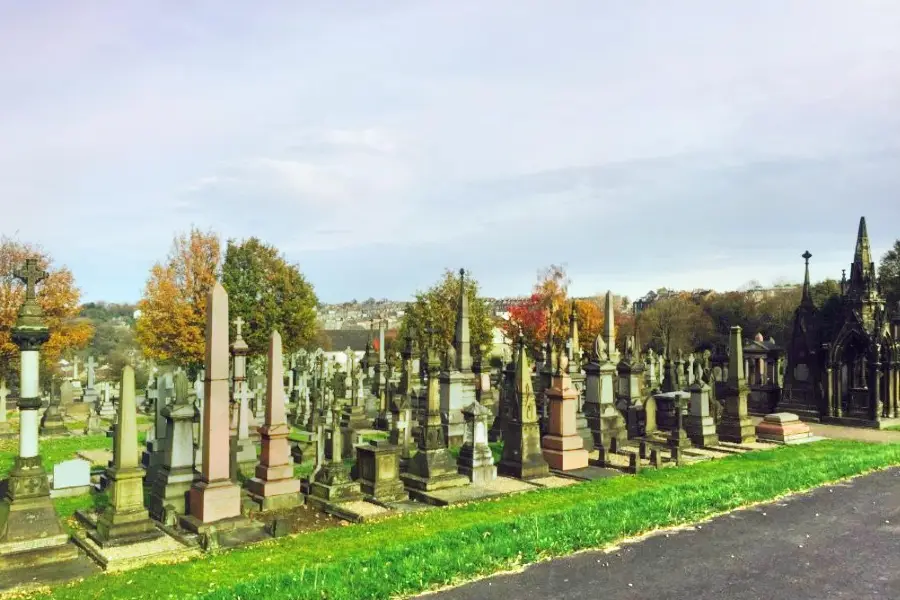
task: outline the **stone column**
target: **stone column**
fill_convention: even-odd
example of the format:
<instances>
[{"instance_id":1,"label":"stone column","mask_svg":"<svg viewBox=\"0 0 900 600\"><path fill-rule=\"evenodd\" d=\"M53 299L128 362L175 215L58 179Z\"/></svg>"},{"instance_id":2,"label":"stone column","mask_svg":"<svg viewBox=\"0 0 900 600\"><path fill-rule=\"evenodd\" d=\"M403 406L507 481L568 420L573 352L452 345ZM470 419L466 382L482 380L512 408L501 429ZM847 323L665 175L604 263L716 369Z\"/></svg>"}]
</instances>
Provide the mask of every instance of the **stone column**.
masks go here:
<instances>
[{"instance_id":1,"label":"stone column","mask_svg":"<svg viewBox=\"0 0 900 600\"><path fill-rule=\"evenodd\" d=\"M542 439L542 450L544 458L551 468L564 471L587 467L589 458L582 439L577 432L576 418L578 394L572 385L565 367L561 364L550 388L546 392L550 415L547 433ZM559 363L565 363L563 358Z\"/></svg>"},{"instance_id":2,"label":"stone column","mask_svg":"<svg viewBox=\"0 0 900 600\"><path fill-rule=\"evenodd\" d=\"M725 400L725 407L724 414L718 428L718 433L721 440L740 444L755 441L755 429L747 411L747 398L749 391L746 381L744 369L745 365L740 326L732 326L730 334L730 346L729 375Z\"/></svg>"},{"instance_id":3,"label":"stone column","mask_svg":"<svg viewBox=\"0 0 900 600\"><path fill-rule=\"evenodd\" d=\"M283 369L281 336L276 330L271 333L268 357L268 380L266 400L266 414L264 426L260 428L262 447L260 461L255 470L255 476L247 482L246 487L252 499L263 510L292 507L300 504L300 481L294 478L293 467L288 440L290 429L286 421L286 416L283 389Z\"/></svg>"},{"instance_id":4,"label":"stone column","mask_svg":"<svg viewBox=\"0 0 900 600\"><path fill-rule=\"evenodd\" d=\"M49 338L49 330L43 318L43 312L36 299L35 286L47 277L47 272L39 269L37 259L29 258L23 268L13 274L26 285L25 301L19 311L17 321L12 331L12 340L20 350L19 449L8 478L6 495L0 501L0 555L4 556L3 560L16 560L6 555L19 553L28 564L70 559L77 557L77 548L67 544L68 536L61 527L50 497L49 481L39 455L38 412L41 406L39 375L40 348Z\"/></svg>"},{"instance_id":5,"label":"stone column","mask_svg":"<svg viewBox=\"0 0 900 600\"><path fill-rule=\"evenodd\" d=\"M186 514L185 496L198 476L194 469L193 425L197 409L189 400L189 383L184 371L175 374L173 386L174 401L163 409L162 413L167 422L167 437L163 440L162 459L156 475L152 480L149 506L151 515L156 519L170 525L175 525L176 516Z\"/></svg>"},{"instance_id":6,"label":"stone column","mask_svg":"<svg viewBox=\"0 0 900 600\"><path fill-rule=\"evenodd\" d=\"M113 461L106 471L110 493L110 503L99 517L96 529L88 534L93 541L102 546L116 545L146 541L160 537L161 533L150 519L143 498L143 480L144 471L138 464L138 437L136 415L134 372L132 366L124 366L122 375L117 424L115 432Z\"/></svg>"},{"instance_id":7,"label":"stone column","mask_svg":"<svg viewBox=\"0 0 900 600\"><path fill-rule=\"evenodd\" d=\"M10 391L7 387L5 378L0 378L0 433L5 433L9 431L9 425L7 419L7 397Z\"/></svg>"},{"instance_id":8,"label":"stone column","mask_svg":"<svg viewBox=\"0 0 900 600\"><path fill-rule=\"evenodd\" d=\"M193 484L189 494L189 514L181 521L187 528L196 531L203 525L239 516L241 507L240 488L230 480L229 392L228 387L229 363L229 344L228 295L218 281L209 293L207 303L206 347L203 432L202 430L202 461L199 480Z\"/></svg>"}]
</instances>

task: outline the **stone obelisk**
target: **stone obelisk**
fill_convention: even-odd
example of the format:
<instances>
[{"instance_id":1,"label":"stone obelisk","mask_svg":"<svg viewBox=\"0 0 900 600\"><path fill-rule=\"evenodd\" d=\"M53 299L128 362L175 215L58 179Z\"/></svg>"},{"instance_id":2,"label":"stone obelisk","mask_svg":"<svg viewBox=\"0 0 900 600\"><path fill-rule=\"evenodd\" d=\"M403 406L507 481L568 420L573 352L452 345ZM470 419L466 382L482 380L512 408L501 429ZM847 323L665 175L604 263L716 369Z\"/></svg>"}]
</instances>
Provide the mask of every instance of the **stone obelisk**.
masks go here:
<instances>
[{"instance_id":1,"label":"stone obelisk","mask_svg":"<svg viewBox=\"0 0 900 600\"><path fill-rule=\"evenodd\" d=\"M198 531L205 525L219 521L240 516L241 501L240 488L230 480L230 462L229 391L228 387L229 367L229 336L228 297L224 288L217 282L208 294L207 304L206 348L202 435L203 444L199 480L192 485L188 499L188 514L182 520L182 524L190 530Z\"/></svg>"},{"instance_id":2,"label":"stone obelisk","mask_svg":"<svg viewBox=\"0 0 900 600\"><path fill-rule=\"evenodd\" d=\"M88 533L92 540L102 546L140 542L161 537L162 533L150 519L143 498L143 482L144 470L139 466L134 371L131 366L125 366L122 373L118 411L118 420L115 432L113 462L106 472L109 483L110 503L97 520L97 529Z\"/></svg>"},{"instance_id":3,"label":"stone obelisk","mask_svg":"<svg viewBox=\"0 0 900 600\"><path fill-rule=\"evenodd\" d=\"M29 258L23 268L13 274L26 285L25 299L12 332L12 340L20 348L20 397L18 402L19 418L19 449L9 476L6 494L0 501L0 570L71 559L77 556L77 549L68 543L68 536L61 527L50 497L49 482L39 454L38 414L41 404L39 377L40 348L49 338L49 329L44 320L42 310L36 298L35 286L49 275L39 268L37 259Z\"/></svg>"},{"instance_id":4,"label":"stone obelisk","mask_svg":"<svg viewBox=\"0 0 900 600\"><path fill-rule=\"evenodd\" d=\"M271 333L268 357L268 372L265 423L260 429L262 444L260 461L255 470L255 476L247 482L246 487L253 501L257 503L261 510L292 507L300 503L300 481L294 477L288 437L290 428L286 421L286 416L283 387L282 339L277 330ZM336 429L340 425L335 423Z\"/></svg>"}]
</instances>

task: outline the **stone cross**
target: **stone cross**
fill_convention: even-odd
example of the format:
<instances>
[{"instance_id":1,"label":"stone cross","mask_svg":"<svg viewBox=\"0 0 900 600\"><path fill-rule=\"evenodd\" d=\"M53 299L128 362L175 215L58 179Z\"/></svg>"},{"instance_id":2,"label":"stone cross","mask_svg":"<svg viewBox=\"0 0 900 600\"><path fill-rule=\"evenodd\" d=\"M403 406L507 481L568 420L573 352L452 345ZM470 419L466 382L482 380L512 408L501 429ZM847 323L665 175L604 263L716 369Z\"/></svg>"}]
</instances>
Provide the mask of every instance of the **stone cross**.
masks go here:
<instances>
[{"instance_id":1,"label":"stone cross","mask_svg":"<svg viewBox=\"0 0 900 600\"><path fill-rule=\"evenodd\" d=\"M238 316L232 323L235 325L236 331L236 337L240 337L242 334L242 327L245 323L242 317Z\"/></svg>"},{"instance_id":2,"label":"stone cross","mask_svg":"<svg viewBox=\"0 0 900 600\"><path fill-rule=\"evenodd\" d=\"M37 265L38 261L35 257L26 259L24 268L17 269L14 273L14 276L26 285L26 300L33 300L37 297L35 289L36 285L48 277L47 271L41 270Z\"/></svg>"}]
</instances>

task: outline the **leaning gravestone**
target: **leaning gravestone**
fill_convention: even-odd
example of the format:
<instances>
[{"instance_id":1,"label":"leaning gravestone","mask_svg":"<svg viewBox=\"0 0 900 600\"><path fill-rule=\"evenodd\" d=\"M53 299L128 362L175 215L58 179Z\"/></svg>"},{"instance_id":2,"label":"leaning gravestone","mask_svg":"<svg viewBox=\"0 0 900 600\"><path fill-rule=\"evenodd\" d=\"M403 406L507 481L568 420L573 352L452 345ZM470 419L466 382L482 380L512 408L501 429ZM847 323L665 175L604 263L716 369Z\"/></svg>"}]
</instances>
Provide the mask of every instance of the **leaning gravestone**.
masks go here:
<instances>
[{"instance_id":1,"label":"leaning gravestone","mask_svg":"<svg viewBox=\"0 0 900 600\"><path fill-rule=\"evenodd\" d=\"M87 460L78 458L56 464L53 469L53 483L51 491L51 497L59 497L80 495L89 493L91 485L90 478L90 471L91 463Z\"/></svg>"}]
</instances>

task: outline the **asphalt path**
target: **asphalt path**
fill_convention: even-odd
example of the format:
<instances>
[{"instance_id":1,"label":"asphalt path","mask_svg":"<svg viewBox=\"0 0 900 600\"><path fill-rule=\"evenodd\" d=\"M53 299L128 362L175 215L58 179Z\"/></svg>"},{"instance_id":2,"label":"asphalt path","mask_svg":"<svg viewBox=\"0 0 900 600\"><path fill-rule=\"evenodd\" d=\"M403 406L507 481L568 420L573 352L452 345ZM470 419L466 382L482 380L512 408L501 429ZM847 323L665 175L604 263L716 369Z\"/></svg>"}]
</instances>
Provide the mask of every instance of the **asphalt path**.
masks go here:
<instances>
[{"instance_id":1,"label":"asphalt path","mask_svg":"<svg viewBox=\"0 0 900 600\"><path fill-rule=\"evenodd\" d=\"M496 576L422 598L448 600L555 600L683 599L696 600L763 600L900 599L900 469L894 468L767 504L736 511L690 528L653 535L610 552L593 551L537 564L518 573Z\"/></svg>"}]
</instances>

